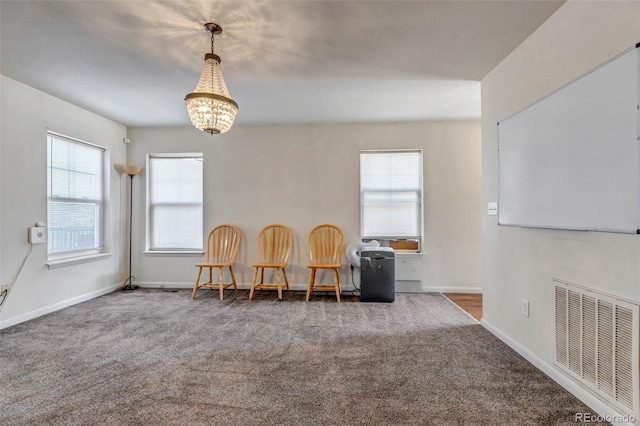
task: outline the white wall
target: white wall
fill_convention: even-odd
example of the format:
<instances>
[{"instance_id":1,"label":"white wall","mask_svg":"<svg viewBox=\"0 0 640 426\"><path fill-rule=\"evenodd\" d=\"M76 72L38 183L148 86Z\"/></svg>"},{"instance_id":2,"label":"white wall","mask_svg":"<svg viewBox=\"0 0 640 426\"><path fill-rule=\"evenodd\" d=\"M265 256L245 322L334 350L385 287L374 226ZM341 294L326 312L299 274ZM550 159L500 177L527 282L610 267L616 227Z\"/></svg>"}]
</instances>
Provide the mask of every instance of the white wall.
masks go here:
<instances>
[{"instance_id":1,"label":"white wall","mask_svg":"<svg viewBox=\"0 0 640 426\"><path fill-rule=\"evenodd\" d=\"M426 274L423 287L481 288L481 218L480 122L476 121L437 122L312 125L235 126L229 133L211 137L191 127L149 128L129 129L130 144L128 154L131 164L145 165L146 153L179 152L204 152L205 230L224 222L236 224L244 232L237 260L237 278L240 283L250 283L252 278L251 263L255 262L257 234L264 225L281 222L293 229L295 237L288 275L292 284L306 284L308 277L307 263L308 259L307 236L312 227L321 223L334 223L343 229L347 243L360 239L359 185L359 151L363 149L404 148L420 148L424 150L425 228ZM196 273L194 266L202 257L145 254L145 173L134 181L135 198L134 211L134 276L145 285L192 286ZM343 288L350 288L348 270L346 265L341 272Z\"/></svg>"},{"instance_id":2,"label":"white wall","mask_svg":"<svg viewBox=\"0 0 640 426\"><path fill-rule=\"evenodd\" d=\"M113 163L125 163L126 148L122 141L126 134L125 127L1 75L1 140L0 171L1 183L0 216L2 220L0 227L1 242L0 277L2 284L8 284L17 272L28 250L27 229L38 221L47 222L47 185L46 166L47 152L46 131L50 130L106 147L111 160L107 179L110 189L107 210L108 225L106 236L110 258L49 270L45 265L47 258L46 244L33 245L33 252L27 262L1 313L1 326L5 327L109 291L123 279L123 238L126 221L119 218L125 189L124 181L114 169Z\"/></svg>"},{"instance_id":3,"label":"white wall","mask_svg":"<svg viewBox=\"0 0 640 426\"><path fill-rule=\"evenodd\" d=\"M497 216L488 216L484 213L483 220L484 279L484 321L496 331L548 365L553 363L554 330L553 325L554 301L552 277L558 278L628 298L640 300L640 236L619 234L497 227ZM482 143L483 205L498 200L498 160L497 143L498 135L496 123L634 45L640 41L640 2L567 2L532 35L482 81ZM530 301L530 318L520 315L521 299Z\"/></svg>"}]
</instances>

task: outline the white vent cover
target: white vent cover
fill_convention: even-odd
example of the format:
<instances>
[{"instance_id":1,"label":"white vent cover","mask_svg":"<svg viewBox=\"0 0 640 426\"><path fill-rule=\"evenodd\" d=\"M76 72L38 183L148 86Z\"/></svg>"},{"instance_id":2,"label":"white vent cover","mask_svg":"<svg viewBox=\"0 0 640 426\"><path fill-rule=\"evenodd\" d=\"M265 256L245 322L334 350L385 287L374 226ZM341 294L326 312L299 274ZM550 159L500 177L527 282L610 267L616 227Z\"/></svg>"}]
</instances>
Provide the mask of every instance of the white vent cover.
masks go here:
<instances>
[{"instance_id":1,"label":"white vent cover","mask_svg":"<svg viewBox=\"0 0 640 426\"><path fill-rule=\"evenodd\" d=\"M640 417L639 406L638 382L639 309L638 305L555 279L555 364L576 380L624 412Z\"/></svg>"}]
</instances>

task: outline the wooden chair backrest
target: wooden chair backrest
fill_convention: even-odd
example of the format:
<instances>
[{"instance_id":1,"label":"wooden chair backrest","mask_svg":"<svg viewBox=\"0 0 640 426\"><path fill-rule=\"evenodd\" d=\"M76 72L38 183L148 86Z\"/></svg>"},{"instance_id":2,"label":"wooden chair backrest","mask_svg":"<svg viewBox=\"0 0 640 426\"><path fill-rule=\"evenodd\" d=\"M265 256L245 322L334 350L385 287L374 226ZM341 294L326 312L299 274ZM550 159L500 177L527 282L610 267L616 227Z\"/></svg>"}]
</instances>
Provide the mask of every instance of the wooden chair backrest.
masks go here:
<instances>
[{"instance_id":1,"label":"wooden chair backrest","mask_svg":"<svg viewBox=\"0 0 640 426\"><path fill-rule=\"evenodd\" d=\"M310 264L322 264L339 265L341 261L342 252L344 244L344 236L342 231L337 226L329 224L321 224L312 229L309 235Z\"/></svg>"},{"instance_id":2,"label":"wooden chair backrest","mask_svg":"<svg viewBox=\"0 0 640 426\"><path fill-rule=\"evenodd\" d=\"M207 242L206 253L207 262L214 263L234 263L240 240L241 232L237 227L227 224L223 224L215 227L210 231Z\"/></svg>"},{"instance_id":3,"label":"wooden chair backrest","mask_svg":"<svg viewBox=\"0 0 640 426\"><path fill-rule=\"evenodd\" d=\"M287 264L291 250L293 241L293 232L286 226L278 224L273 224L265 227L261 230L258 236L257 246L258 258L258 263L262 263Z\"/></svg>"}]
</instances>

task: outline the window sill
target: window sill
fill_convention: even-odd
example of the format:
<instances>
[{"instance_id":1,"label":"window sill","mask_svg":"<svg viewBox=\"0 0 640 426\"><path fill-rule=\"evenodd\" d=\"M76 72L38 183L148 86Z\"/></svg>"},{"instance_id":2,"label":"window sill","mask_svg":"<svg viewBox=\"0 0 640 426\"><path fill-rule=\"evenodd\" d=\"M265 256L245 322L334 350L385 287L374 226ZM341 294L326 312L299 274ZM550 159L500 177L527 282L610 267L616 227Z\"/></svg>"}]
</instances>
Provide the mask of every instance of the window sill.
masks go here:
<instances>
[{"instance_id":1,"label":"window sill","mask_svg":"<svg viewBox=\"0 0 640 426\"><path fill-rule=\"evenodd\" d=\"M204 253L204 251L163 251L156 250L152 251L146 251L142 252L146 255L155 256L194 256L192 257L198 256L202 256Z\"/></svg>"},{"instance_id":2,"label":"window sill","mask_svg":"<svg viewBox=\"0 0 640 426\"><path fill-rule=\"evenodd\" d=\"M100 254L95 254L83 256L53 260L49 260L44 264L50 269L56 269L56 268L68 266L94 261L105 259L110 257L112 253L98 253Z\"/></svg>"}]
</instances>

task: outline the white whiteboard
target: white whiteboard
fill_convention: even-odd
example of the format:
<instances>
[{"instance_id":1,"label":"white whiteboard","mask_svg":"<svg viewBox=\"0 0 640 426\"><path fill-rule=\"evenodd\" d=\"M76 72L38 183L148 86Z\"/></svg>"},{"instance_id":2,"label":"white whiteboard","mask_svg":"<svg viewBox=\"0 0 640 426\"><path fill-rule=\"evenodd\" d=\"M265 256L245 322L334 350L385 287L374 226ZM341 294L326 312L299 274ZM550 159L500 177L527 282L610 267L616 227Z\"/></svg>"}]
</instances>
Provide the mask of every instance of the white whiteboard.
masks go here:
<instances>
[{"instance_id":1,"label":"white whiteboard","mask_svg":"<svg viewBox=\"0 0 640 426\"><path fill-rule=\"evenodd\" d=\"M633 48L512 116L499 123L499 224L530 227L636 233L640 226L640 113L640 48Z\"/></svg>"}]
</instances>

